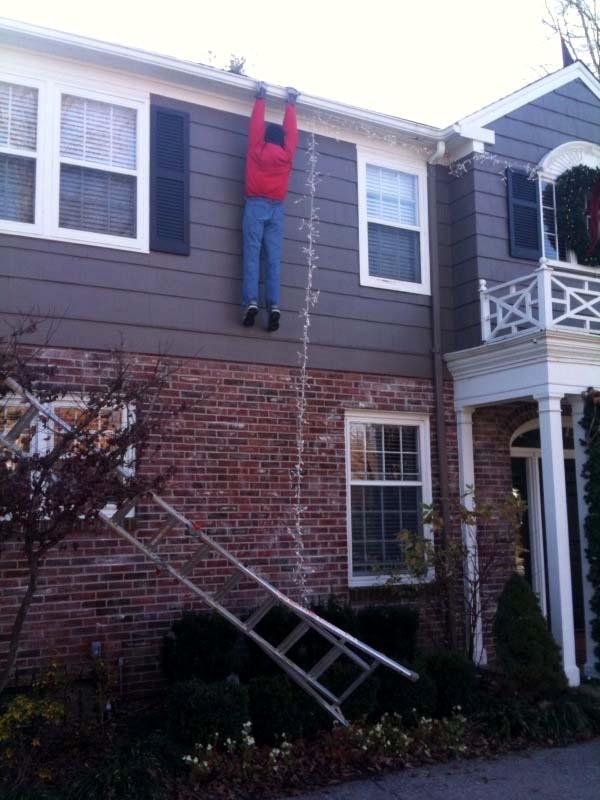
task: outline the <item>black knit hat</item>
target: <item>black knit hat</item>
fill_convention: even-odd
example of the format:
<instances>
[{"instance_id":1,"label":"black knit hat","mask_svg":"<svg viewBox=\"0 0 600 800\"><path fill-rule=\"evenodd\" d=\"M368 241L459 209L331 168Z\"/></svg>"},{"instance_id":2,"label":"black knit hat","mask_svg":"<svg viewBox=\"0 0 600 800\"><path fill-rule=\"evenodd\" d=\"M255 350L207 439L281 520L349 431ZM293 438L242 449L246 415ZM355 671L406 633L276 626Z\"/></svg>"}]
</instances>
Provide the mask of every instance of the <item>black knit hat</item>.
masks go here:
<instances>
[{"instance_id":1,"label":"black knit hat","mask_svg":"<svg viewBox=\"0 0 600 800\"><path fill-rule=\"evenodd\" d=\"M281 125L274 123L267 123L265 131L265 142L275 144L283 147L285 138L283 127Z\"/></svg>"}]
</instances>

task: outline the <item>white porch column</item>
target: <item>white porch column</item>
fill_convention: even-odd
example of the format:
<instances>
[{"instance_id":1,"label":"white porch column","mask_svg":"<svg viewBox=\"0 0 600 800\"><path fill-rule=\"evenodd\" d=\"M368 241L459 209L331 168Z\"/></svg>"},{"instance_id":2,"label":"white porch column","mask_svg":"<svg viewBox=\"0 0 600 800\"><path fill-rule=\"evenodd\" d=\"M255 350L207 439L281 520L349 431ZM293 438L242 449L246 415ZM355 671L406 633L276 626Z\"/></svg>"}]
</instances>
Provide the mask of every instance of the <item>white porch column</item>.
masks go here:
<instances>
[{"instance_id":1,"label":"white porch column","mask_svg":"<svg viewBox=\"0 0 600 800\"><path fill-rule=\"evenodd\" d=\"M475 526L463 524L462 529L463 543L467 552L465 586L477 587L475 592L470 591L466 597L468 610L474 615L474 643L473 659L476 664L487 664L487 655L483 641L483 627L481 615L481 606L478 582L478 568L477 531ZM473 408L469 407L457 408L458 455L459 463L459 485L461 501L470 511L473 507L473 493L475 485L473 435L472 420ZM468 630L470 633L472 621L467 619Z\"/></svg>"},{"instance_id":2,"label":"white porch column","mask_svg":"<svg viewBox=\"0 0 600 800\"><path fill-rule=\"evenodd\" d=\"M583 439L584 431L580 424L584 410L584 399L580 396L572 396L568 398L572 409L575 450L575 463L581 555L583 596L586 646L586 661L584 667L584 674L589 677L600 677L595 668L595 661L591 631L592 616L590 608L590 603L593 592L588 576L589 570L589 565L586 553L587 543L585 533L585 522L588 511L585 499L585 482L582 476L582 472L586 461Z\"/></svg>"},{"instance_id":3,"label":"white porch column","mask_svg":"<svg viewBox=\"0 0 600 800\"><path fill-rule=\"evenodd\" d=\"M580 682L579 670L576 664L569 543L561 411L561 395L537 396L539 411L542 457L543 486L549 587L549 601L552 633L562 652L564 670L570 686L577 686Z\"/></svg>"}]
</instances>

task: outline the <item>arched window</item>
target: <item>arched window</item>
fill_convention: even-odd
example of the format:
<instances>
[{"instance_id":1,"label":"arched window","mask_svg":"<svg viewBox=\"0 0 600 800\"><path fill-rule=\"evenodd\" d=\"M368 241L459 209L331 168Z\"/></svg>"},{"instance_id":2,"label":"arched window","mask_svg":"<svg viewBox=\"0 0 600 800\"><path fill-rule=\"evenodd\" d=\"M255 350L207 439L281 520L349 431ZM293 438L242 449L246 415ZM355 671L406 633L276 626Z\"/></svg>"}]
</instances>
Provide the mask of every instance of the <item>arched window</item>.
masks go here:
<instances>
[{"instance_id":1,"label":"arched window","mask_svg":"<svg viewBox=\"0 0 600 800\"><path fill-rule=\"evenodd\" d=\"M568 248L567 243L561 239L557 222L557 207L556 184L558 177L568 170L578 166L585 166L595 169L600 169L600 146L584 141L572 141L559 146L546 155L538 165L539 183L539 200L542 236L542 254L547 260L574 263L578 261L576 254Z\"/></svg>"}]
</instances>

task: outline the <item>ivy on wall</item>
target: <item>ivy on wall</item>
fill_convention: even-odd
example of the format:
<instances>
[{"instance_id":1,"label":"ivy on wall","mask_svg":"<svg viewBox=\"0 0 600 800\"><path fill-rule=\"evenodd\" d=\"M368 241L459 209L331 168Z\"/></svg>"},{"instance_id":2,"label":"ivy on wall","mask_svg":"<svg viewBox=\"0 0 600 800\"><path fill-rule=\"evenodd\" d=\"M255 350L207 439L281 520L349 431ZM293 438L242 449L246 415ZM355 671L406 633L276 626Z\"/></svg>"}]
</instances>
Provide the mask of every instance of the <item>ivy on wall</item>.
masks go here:
<instances>
[{"instance_id":1,"label":"ivy on wall","mask_svg":"<svg viewBox=\"0 0 600 800\"><path fill-rule=\"evenodd\" d=\"M600 195L600 168L578 165L561 174L556 181L556 216L559 241L565 243L566 248L575 251L578 263L583 265L600 266L600 239L592 240L591 230L598 230L600 210L597 199ZM590 208L596 217L596 222L590 223Z\"/></svg>"},{"instance_id":2,"label":"ivy on wall","mask_svg":"<svg viewBox=\"0 0 600 800\"><path fill-rule=\"evenodd\" d=\"M588 576L592 587L591 609L592 613L592 637L595 643L596 669L600 672L600 390L589 389L585 396L584 414L581 423L584 429L587 460L583 472L585 482L585 498L588 510L585 526L589 572Z\"/></svg>"}]
</instances>

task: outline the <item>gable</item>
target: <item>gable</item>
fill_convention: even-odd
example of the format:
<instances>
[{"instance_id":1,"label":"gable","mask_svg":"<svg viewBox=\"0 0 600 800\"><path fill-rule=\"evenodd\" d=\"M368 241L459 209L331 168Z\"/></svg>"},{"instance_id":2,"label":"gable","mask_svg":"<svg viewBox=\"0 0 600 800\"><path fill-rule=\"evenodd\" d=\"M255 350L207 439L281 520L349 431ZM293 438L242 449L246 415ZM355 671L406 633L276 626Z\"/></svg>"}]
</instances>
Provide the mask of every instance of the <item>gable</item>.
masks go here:
<instances>
[{"instance_id":1,"label":"gable","mask_svg":"<svg viewBox=\"0 0 600 800\"><path fill-rule=\"evenodd\" d=\"M600 83L580 61L542 78L459 121L459 125L466 127L485 127L523 107L539 102L544 103L544 98L550 95L563 96L570 102L580 102L596 108L600 118ZM564 113L568 113L567 109L559 109Z\"/></svg>"}]
</instances>

